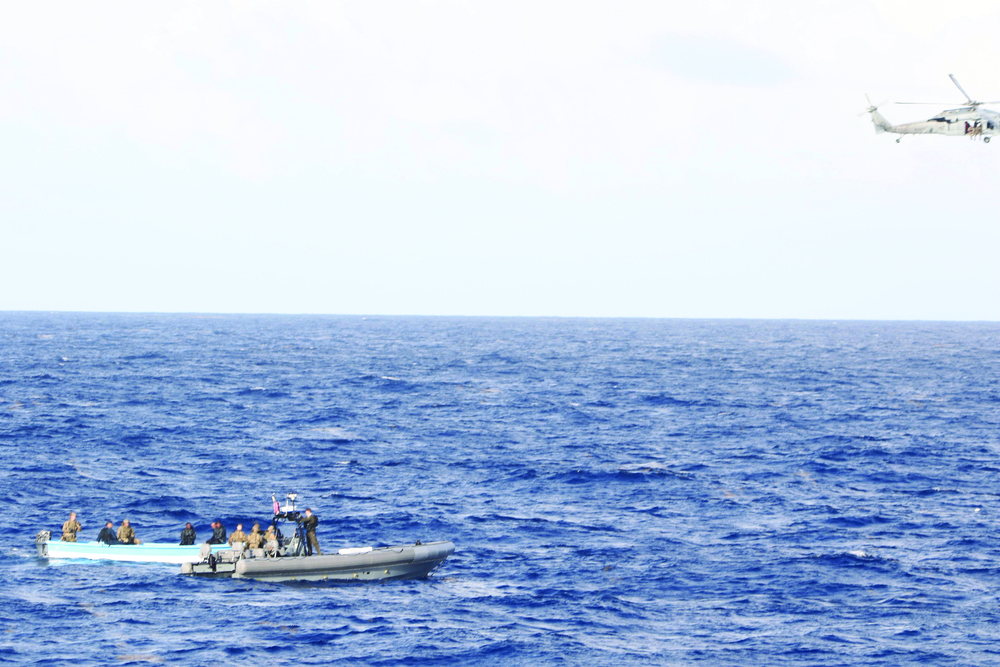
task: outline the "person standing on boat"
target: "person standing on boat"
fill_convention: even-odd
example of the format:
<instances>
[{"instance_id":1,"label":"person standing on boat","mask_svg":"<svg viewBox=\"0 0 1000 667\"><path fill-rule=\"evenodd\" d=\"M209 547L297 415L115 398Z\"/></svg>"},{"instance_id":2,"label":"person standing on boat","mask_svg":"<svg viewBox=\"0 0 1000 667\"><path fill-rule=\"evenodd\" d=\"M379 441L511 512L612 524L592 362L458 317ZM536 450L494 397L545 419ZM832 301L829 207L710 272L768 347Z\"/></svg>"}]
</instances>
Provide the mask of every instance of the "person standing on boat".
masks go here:
<instances>
[{"instance_id":1,"label":"person standing on boat","mask_svg":"<svg viewBox=\"0 0 1000 667\"><path fill-rule=\"evenodd\" d=\"M213 529L213 534L212 538L208 540L208 544L222 544L227 542L227 534L225 529L222 525L221 521L217 520L211 524Z\"/></svg>"},{"instance_id":2,"label":"person standing on boat","mask_svg":"<svg viewBox=\"0 0 1000 667\"><path fill-rule=\"evenodd\" d=\"M248 548L253 549L261 548L264 542L264 536L260 531L260 523L254 523L251 533L247 536L246 543Z\"/></svg>"},{"instance_id":3,"label":"person standing on boat","mask_svg":"<svg viewBox=\"0 0 1000 667\"><path fill-rule=\"evenodd\" d=\"M76 518L77 516L75 512L71 512L69 516L69 520L64 523L62 529L62 536L61 541L68 542L76 542L76 533L82 529L81 524L77 522Z\"/></svg>"},{"instance_id":4,"label":"person standing on boat","mask_svg":"<svg viewBox=\"0 0 1000 667\"><path fill-rule=\"evenodd\" d=\"M117 538L120 543L132 545L135 544L139 544L139 541L135 539L135 534L134 529L130 526L130 522L126 518L122 523L117 532Z\"/></svg>"},{"instance_id":5,"label":"person standing on boat","mask_svg":"<svg viewBox=\"0 0 1000 667\"><path fill-rule=\"evenodd\" d=\"M242 524L238 524L236 529L232 535L229 538L228 542L230 546L233 546L235 542L240 542L244 543L248 540L243 528Z\"/></svg>"},{"instance_id":6,"label":"person standing on boat","mask_svg":"<svg viewBox=\"0 0 1000 667\"><path fill-rule=\"evenodd\" d=\"M180 545L194 545L197 537L196 531L191 523L187 522L185 527L182 531Z\"/></svg>"},{"instance_id":7,"label":"person standing on boat","mask_svg":"<svg viewBox=\"0 0 1000 667\"><path fill-rule=\"evenodd\" d=\"M312 549L315 548L317 555L322 555L315 531L319 520L317 516L313 514L311 508L306 508L305 512L305 516L302 520L302 525L306 531L307 542L306 547L307 555L312 555Z\"/></svg>"},{"instance_id":8,"label":"person standing on boat","mask_svg":"<svg viewBox=\"0 0 1000 667\"><path fill-rule=\"evenodd\" d=\"M100 532L97 539L98 542L110 545L119 543L119 541L114 530L112 521L107 521L105 527Z\"/></svg>"}]
</instances>

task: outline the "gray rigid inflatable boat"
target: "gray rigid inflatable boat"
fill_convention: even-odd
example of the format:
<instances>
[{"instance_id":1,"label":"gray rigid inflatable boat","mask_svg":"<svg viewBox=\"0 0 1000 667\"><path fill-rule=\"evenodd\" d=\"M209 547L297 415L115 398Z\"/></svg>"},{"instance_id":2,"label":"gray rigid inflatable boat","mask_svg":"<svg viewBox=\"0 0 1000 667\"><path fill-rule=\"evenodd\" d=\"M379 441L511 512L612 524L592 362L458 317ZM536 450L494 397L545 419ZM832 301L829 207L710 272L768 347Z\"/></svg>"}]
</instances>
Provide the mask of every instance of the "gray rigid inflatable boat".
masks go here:
<instances>
[{"instance_id":1,"label":"gray rigid inflatable boat","mask_svg":"<svg viewBox=\"0 0 1000 667\"><path fill-rule=\"evenodd\" d=\"M271 526L276 538L269 541L262 548L246 549L243 542L235 542L230 549L216 551L207 543L201 546L198 562L187 562L182 565L182 574L201 576L244 578L265 581L376 581L426 578L444 562L456 549L451 541L437 541L398 546L350 548L342 549L337 554L321 555L307 555L307 534L303 523L304 518L295 508L296 494L290 492L286 506L280 512L276 502ZM288 536L282 535L281 526L291 530Z\"/></svg>"},{"instance_id":2,"label":"gray rigid inflatable boat","mask_svg":"<svg viewBox=\"0 0 1000 667\"><path fill-rule=\"evenodd\" d=\"M240 559L236 564L233 577L272 581L302 580L311 581L324 580L363 581L424 578L442 564L444 560L454 552L454 544L449 541L439 541L425 544L385 547L359 553L268 559Z\"/></svg>"},{"instance_id":3,"label":"gray rigid inflatable boat","mask_svg":"<svg viewBox=\"0 0 1000 667\"><path fill-rule=\"evenodd\" d=\"M454 552L454 544L448 540L428 543L375 548L345 549L334 555L269 555L262 549L234 549L207 555L201 563L186 563L182 565L182 574L253 579L263 581L381 581L426 578Z\"/></svg>"}]
</instances>

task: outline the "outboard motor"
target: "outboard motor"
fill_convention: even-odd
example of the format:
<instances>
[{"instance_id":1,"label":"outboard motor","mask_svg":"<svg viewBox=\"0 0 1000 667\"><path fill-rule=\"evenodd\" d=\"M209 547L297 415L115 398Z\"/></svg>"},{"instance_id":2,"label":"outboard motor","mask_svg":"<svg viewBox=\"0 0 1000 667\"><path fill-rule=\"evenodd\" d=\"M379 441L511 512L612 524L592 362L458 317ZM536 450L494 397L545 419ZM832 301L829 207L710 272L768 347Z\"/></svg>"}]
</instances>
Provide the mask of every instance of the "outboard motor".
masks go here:
<instances>
[{"instance_id":1,"label":"outboard motor","mask_svg":"<svg viewBox=\"0 0 1000 667\"><path fill-rule=\"evenodd\" d=\"M245 546L245 542L234 542L230 550L222 552L226 561L229 562L236 562L244 556Z\"/></svg>"},{"instance_id":2,"label":"outboard motor","mask_svg":"<svg viewBox=\"0 0 1000 667\"><path fill-rule=\"evenodd\" d=\"M37 554L39 558L47 558L48 556L47 542L51 540L51 532L46 530L37 532L36 537L36 544Z\"/></svg>"}]
</instances>

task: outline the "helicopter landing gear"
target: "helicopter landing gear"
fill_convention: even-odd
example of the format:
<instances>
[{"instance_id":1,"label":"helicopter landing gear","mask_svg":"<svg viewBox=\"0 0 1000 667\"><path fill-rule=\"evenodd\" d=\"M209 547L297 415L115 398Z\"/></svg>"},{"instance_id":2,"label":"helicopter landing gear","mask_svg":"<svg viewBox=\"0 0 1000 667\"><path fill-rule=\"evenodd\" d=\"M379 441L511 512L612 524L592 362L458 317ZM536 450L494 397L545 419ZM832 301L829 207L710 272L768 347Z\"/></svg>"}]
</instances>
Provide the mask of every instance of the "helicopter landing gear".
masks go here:
<instances>
[{"instance_id":1,"label":"helicopter landing gear","mask_svg":"<svg viewBox=\"0 0 1000 667\"><path fill-rule=\"evenodd\" d=\"M897 144L900 143L901 139L901 137L900 137L895 140L895 141Z\"/></svg>"},{"instance_id":2,"label":"helicopter landing gear","mask_svg":"<svg viewBox=\"0 0 1000 667\"><path fill-rule=\"evenodd\" d=\"M991 138L992 137L987 136L983 138L984 142L985 143L989 143Z\"/></svg>"}]
</instances>

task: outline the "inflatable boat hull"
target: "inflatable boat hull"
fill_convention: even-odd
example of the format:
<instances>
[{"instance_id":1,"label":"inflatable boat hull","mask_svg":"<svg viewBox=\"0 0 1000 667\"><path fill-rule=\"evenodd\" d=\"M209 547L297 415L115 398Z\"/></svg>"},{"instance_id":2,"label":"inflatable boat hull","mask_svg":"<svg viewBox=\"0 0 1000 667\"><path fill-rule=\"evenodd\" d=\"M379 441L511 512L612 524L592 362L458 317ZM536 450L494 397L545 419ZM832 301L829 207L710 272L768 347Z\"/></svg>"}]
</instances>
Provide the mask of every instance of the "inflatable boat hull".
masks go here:
<instances>
[{"instance_id":1,"label":"inflatable boat hull","mask_svg":"<svg viewBox=\"0 0 1000 667\"><path fill-rule=\"evenodd\" d=\"M223 552L219 561L210 566L204 563L183 566L182 573L209 576L227 576L273 582L296 581L337 581L350 582L416 579L427 577L454 552L454 544L448 540L422 544L366 549L352 549L339 554L289 557L254 557L249 553L230 563Z\"/></svg>"}]
</instances>

